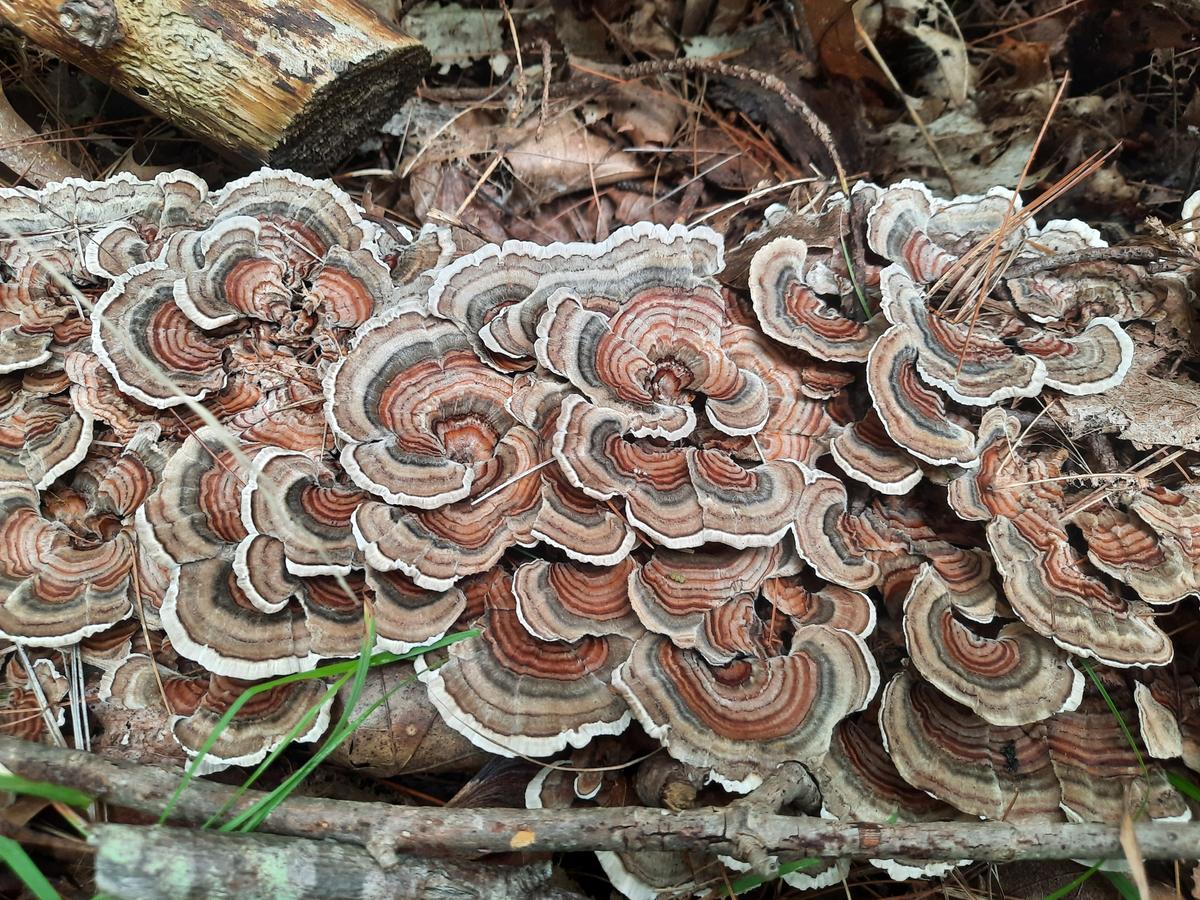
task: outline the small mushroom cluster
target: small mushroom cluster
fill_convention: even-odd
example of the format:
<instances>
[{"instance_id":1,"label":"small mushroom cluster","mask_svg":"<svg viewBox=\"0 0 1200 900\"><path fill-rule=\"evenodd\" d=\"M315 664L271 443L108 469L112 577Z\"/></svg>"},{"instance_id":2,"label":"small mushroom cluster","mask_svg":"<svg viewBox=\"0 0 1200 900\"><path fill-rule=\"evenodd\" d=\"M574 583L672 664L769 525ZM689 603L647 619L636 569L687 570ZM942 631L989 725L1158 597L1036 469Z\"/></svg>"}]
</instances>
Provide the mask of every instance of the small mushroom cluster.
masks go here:
<instances>
[{"instance_id":1,"label":"small mushroom cluster","mask_svg":"<svg viewBox=\"0 0 1200 900\"><path fill-rule=\"evenodd\" d=\"M101 672L98 699L134 711L168 704L172 736L193 753L245 685L359 653L370 610L377 649L406 652L473 623L482 633L415 667L443 721L483 751L543 758L566 752L582 767L628 763L640 747L663 746L691 801L728 802L795 762L813 775L826 815L860 821L916 822L957 818L1113 820L1140 808L1156 819L1191 815L1165 776L1174 760L1200 765L1200 687L1175 654L1163 617L1200 593L1200 489L1174 476L1097 489L1083 460L1035 426L1055 394L1096 395L1119 385L1134 363L1135 336L1174 315L1191 290L1183 274L1103 259L1100 234L1077 220L1036 224L1009 191L940 201L918 183L860 186L812 211L777 210L727 258L723 239L710 229L636 223L595 244L490 244L463 255L436 229L416 235L369 217L332 183L265 169L215 192L186 172L0 193L0 452L0 636L30 648L80 647L85 663ZM242 711L209 756L212 767L259 761L298 723L325 687L308 680L263 693ZM530 804L666 802L648 774L566 778L555 768L530 785ZM617 888L636 898L712 878L667 859L602 856ZM1111 708L1136 721L1151 764L1146 775ZM879 860L895 878L945 873L948 866ZM844 864L790 875L799 887L836 882ZM319 738L328 718L318 715L301 739Z\"/></svg>"}]
</instances>

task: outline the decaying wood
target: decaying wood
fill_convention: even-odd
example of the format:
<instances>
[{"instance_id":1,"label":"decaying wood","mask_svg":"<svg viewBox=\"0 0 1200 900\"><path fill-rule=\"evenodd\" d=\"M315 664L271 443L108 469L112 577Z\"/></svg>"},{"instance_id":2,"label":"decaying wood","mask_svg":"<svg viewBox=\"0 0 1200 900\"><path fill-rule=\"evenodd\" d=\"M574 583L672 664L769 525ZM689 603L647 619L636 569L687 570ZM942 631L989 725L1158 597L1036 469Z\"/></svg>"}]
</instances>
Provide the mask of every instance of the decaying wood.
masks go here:
<instances>
[{"instance_id":1,"label":"decaying wood","mask_svg":"<svg viewBox=\"0 0 1200 900\"><path fill-rule=\"evenodd\" d=\"M429 62L429 54L417 40L390 27L352 0L0 0L0 17L33 41L104 81L202 139L274 165L311 169L331 165L388 117L415 86Z\"/></svg>"},{"instance_id":2,"label":"decaying wood","mask_svg":"<svg viewBox=\"0 0 1200 900\"><path fill-rule=\"evenodd\" d=\"M96 883L101 892L128 900L228 898L273 900L280 897L332 900L389 897L420 897L429 900L504 900L517 897L533 900L582 900L581 895L550 885L550 862L520 866L491 865L474 862L468 864L406 856L388 870L380 867L363 848L346 844L264 834L222 834L200 830L99 824L91 829L90 841L96 849Z\"/></svg>"},{"instance_id":3,"label":"decaying wood","mask_svg":"<svg viewBox=\"0 0 1200 900\"><path fill-rule=\"evenodd\" d=\"M0 162L21 178L39 189L49 182L62 180L69 177L81 177L82 173L61 155L19 115L9 102L0 83Z\"/></svg>"},{"instance_id":4,"label":"decaying wood","mask_svg":"<svg viewBox=\"0 0 1200 900\"><path fill-rule=\"evenodd\" d=\"M398 852L409 851L460 856L510 851L683 850L732 855L742 850L748 833L770 851L819 857L1008 860L1122 858L1119 828L1101 824L962 822L906 825L839 823L806 816L787 816L762 811L749 804L675 812L644 808L515 810L511 809L444 809L293 797L275 809L264 822L260 831L360 845L385 867L399 861ZM85 752L55 748L0 735L0 764L23 777L77 788L116 806L152 814L159 814L178 784L179 774L102 759ZM1146 859L1200 859L1200 823L1142 823L1134 827L1140 851ZM172 817L179 822L203 821L229 801L235 788L200 780L184 791ZM263 795L250 791L230 807L236 812L259 800Z\"/></svg>"}]
</instances>

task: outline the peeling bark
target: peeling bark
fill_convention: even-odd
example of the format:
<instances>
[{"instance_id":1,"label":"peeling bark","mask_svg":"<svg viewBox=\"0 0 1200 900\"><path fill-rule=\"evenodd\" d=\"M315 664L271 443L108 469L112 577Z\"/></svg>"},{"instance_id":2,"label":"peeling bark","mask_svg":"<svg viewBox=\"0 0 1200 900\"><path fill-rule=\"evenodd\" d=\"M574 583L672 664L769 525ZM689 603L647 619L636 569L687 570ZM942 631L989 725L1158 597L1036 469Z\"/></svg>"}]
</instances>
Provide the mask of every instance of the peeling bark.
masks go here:
<instances>
[{"instance_id":1,"label":"peeling bark","mask_svg":"<svg viewBox=\"0 0 1200 900\"><path fill-rule=\"evenodd\" d=\"M0 0L0 18L40 45L119 90L202 139L273 165L310 169L330 166L396 110L423 74L430 56L417 40L394 29L351 0L96 0Z\"/></svg>"}]
</instances>

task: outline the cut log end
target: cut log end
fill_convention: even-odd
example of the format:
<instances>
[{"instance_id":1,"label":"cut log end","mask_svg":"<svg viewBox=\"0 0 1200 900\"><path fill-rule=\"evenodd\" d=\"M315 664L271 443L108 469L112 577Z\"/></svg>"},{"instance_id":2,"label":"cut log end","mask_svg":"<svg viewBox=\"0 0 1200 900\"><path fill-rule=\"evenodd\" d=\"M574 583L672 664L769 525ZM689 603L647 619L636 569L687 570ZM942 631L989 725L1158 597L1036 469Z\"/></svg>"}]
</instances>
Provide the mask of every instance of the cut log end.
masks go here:
<instances>
[{"instance_id":1,"label":"cut log end","mask_svg":"<svg viewBox=\"0 0 1200 900\"><path fill-rule=\"evenodd\" d=\"M273 166L309 170L329 168L354 150L362 141L375 133L412 93L430 63L430 54L423 45L415 45L379 52L319 89L285 130L280 143L269 151L266 161Z\"/></svg>"}]
</instances>

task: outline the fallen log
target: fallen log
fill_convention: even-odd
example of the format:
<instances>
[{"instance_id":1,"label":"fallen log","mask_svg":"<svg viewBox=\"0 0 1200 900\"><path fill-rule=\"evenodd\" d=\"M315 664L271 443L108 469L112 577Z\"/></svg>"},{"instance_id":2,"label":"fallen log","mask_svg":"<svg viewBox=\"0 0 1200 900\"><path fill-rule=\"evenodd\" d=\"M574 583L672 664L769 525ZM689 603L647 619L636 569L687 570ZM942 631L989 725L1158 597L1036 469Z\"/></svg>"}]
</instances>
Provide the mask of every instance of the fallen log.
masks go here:
<instances>
[{"instance_id":1,"label":"fallen log","mask_svg":"<svg viewBox=\"0 0 1200 900\"><path fill-rule=\"evenodd\" d=\"M199 138L272 165L312 170L331 166L390 116L423 76L430 54L417 40L389 26L352 0L11 0L0 0L0 18L37 44L86 71Z\"/></svg>"},{"instance_id":2,"label":"fallen log","mask_svg":"<svg viewBox=\"0 0 1200 900\"><path fill-rule=\"evenodd\" d=\"M515 896L532 900L584 900L580 894L551 885L550 861L520 866L465 863L406 856L395 866L384 870L359 846L264 834L222 834L200 830L120 825L93 825L89 840L96 850L95 869L97 887L108 895L134 900L237 897L241 900L266 900L286 896L300 900L364 900L381 897L420 897L429 900L506 900Z\"/></svg>"},{"instance_id":3,"label":"fallen log","mask_svg":"<svg viewBox=\"0 0 1200 900\"><path fill-rule=\"evenodd\" d=\"M512 851L685 850L734 855L747 852L748 843L786 854L852 858L971 859L985 861L1124 858L1119 827L1112 824L961 822L896 825L834 822L813 817L778 815L749 803L676 812L636 807L538 810L434 808L293 797L277 807L259 828L263 832L332 840L365 847L382 866L395 864L401 851L463 856ZM74 787L111 804L153 815L160 813L178 785L180 774L103 759L85 752L61 749L0 735L0 765L25 778ZM1140 853L1147 859L1200 859L1200 823L1139 823L1133 827ZM235 788L197 780L184 791L171 817L181 823L204 821L231 801ZM250 790L228 808L239 812L264 795Z\"/></svg>"}]
</instances>

